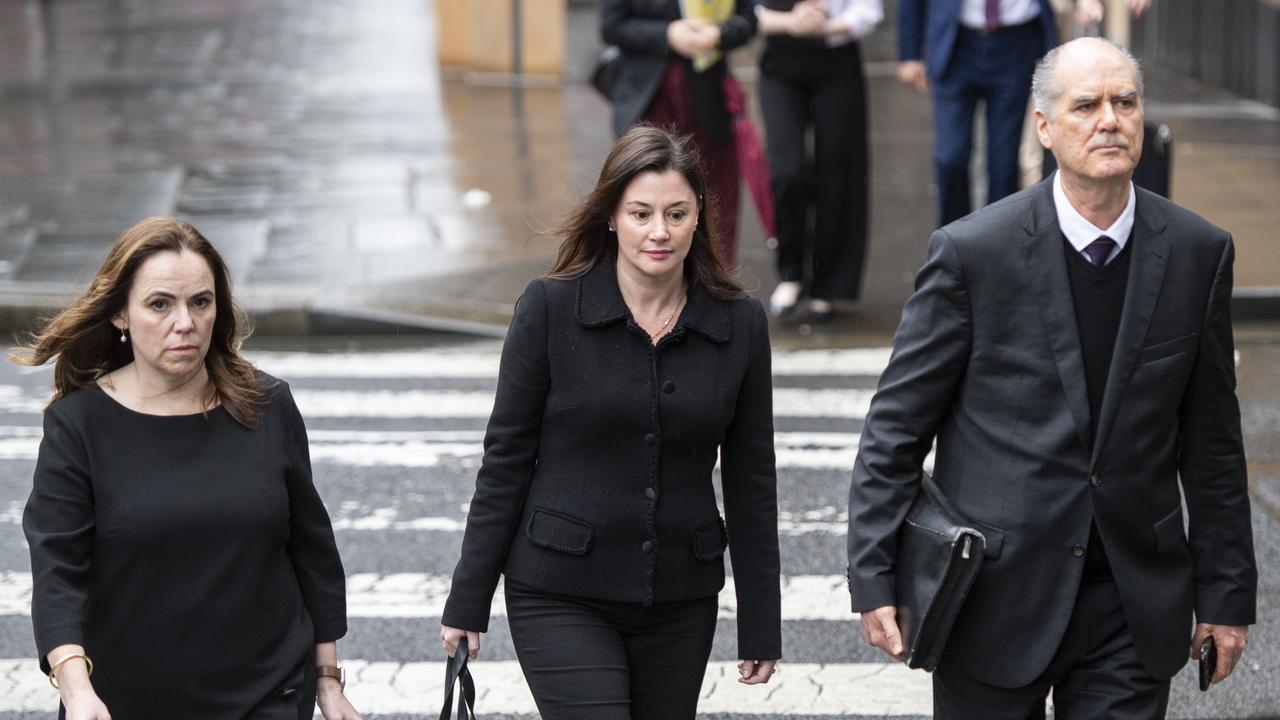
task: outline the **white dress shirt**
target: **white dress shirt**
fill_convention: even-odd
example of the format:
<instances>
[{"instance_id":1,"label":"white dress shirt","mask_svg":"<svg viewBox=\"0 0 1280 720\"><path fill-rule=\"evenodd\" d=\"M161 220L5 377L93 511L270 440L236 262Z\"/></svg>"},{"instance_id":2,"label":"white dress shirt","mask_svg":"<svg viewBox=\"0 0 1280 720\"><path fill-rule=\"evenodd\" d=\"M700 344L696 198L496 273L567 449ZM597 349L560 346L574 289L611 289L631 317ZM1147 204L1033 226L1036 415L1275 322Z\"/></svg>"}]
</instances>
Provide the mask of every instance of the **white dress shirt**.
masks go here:
<instances>
[{"instance_id":1,"label":"white dress shirt","mask_svg":"<svg viewBox=\"0 0 1280 720\"><path fill-rule=\"evenodd\" d=\"M837 47L867 36L884 20L883 0L827 0L828 14L830 18L842 20L849 29L848 33L827 37L826 44L830 47Z\"/></svg>"},{"instance_id":2,"label":"white dress shirt","mask_svg":"<svg viewBox=\"0 0 1280 720\"><path fill-rule=\"evenodd\" d=\"M1000 26L1014 26L1023 24L1037 17L1040 13L1040 7L1037 0L999 0L999 10ZM972 29L986 30L986 5L985 0L964 0L961 7L960 20L961 24Z\"/></svg>"},{"instance_id":3,"label":"white dress shirt","mask_svg":"<svg viewBox=\"0 0 1280 720\"><path fill-rule=\"evenodd\" d=\"M1055 171L1053 183L1053 197L1059 227L1070 244L1088 260L1088 255L1083 249L1103 235L1115 240L1116 246L1108 256L1105 262L1109 262L1117 256L1126 245L1135 221L1135 192L1131 181L1129 185L1128 199L1125 208L1115 222L1108 229L1099 229L1084 217L1071 205L1062 186L1060 173Z\"/></svg>"}]
</instances>

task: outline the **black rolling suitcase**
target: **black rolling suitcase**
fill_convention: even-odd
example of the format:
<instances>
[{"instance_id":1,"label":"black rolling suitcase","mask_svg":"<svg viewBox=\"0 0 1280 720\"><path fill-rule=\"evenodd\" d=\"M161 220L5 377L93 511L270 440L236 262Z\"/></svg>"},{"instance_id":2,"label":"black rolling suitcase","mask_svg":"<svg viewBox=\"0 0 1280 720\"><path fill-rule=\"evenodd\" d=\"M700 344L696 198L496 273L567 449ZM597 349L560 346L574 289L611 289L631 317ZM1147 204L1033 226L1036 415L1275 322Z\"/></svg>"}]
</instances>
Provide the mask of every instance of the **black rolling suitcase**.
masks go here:
<instances>
[{"instance_id":1,"label":"black rolling suitcase","mask_svg":"<svg viewBox=\"0 0 1280 720\"><path fill-rule=\"evenodd\" d=\"M1133 181L1136 185L1171 199L1172 138L1170 128L1166 124L1147 121L1144 125L1144 134L1142 154L1133 176ZM1056 162L1051 152L1045 149L1043 163L1043 176L1048 177L1056 168Z\"/></svg>"}]
</instances>

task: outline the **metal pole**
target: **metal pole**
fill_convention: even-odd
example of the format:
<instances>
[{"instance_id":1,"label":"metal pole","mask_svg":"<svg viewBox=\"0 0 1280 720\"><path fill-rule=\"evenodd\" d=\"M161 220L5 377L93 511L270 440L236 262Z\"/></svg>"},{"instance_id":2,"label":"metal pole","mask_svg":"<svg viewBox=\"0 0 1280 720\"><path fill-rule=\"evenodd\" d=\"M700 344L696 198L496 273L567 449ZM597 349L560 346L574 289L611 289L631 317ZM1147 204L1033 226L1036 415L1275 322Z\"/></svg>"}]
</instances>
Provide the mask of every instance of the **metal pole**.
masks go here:
<instances>
[{"instance_id":1,"label":"metal pole","mask_svg":"<svg viewBox=\"0 0 1280 720\"><path fill-rule=\"evenodd\" d=\"M511 23L512 73L518 81L522 73L522 25L521 0L511 0Z\"/></svg>"}]
</instances>

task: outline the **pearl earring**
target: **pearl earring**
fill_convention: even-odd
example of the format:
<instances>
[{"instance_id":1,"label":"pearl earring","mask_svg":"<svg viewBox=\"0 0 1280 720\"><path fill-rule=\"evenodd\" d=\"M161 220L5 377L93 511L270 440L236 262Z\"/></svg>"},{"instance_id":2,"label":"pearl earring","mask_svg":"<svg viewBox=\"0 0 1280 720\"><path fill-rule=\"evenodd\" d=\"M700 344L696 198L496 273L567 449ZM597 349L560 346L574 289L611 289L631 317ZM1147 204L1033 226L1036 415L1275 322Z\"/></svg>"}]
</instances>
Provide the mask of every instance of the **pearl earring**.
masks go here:
<instances>
[{"instance_id":1,"label":"pearl earring","mask_svg":"<svg viewBox=\"0 0 1280 720\"><path fill-rule=\"evenodd\" d=\"M119 339L122 344L127 342L126 328L121 328L121 334Z\"/></svg>"}]
</instances>

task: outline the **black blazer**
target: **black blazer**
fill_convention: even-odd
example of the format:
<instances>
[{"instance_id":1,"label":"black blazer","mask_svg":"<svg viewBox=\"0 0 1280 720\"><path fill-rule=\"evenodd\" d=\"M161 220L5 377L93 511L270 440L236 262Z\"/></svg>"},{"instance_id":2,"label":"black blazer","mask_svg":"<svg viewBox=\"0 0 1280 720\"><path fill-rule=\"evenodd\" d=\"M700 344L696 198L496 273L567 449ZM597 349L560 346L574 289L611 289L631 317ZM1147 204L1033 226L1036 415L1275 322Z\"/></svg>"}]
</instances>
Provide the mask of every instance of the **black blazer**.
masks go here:
<instances>
[{"instance_id":1,"label":"black blazer","mask_svg":"<svg viewBox=\"0 0 1280 720\"><path fill-rule=\"evenodd\" d=\"M601 12L601 35L604 42L621 49L621 72L613 97L613 132L619 136L644 116L660 86L667 62L674 54L669 52L666 34L668 25L681 17L679 0L603 0ZM688 82L699 132L710 141L721 142L731 139L731 117L725 106L723 87L727 67L723 59L702 73L694 73L689 63L685 62ZM726 53L748 42L756 31L757 21L750 0L735 0L735 12L721 27L721 52Z\"/></svg>"},{"instance_id":2,"label":"black blazer","mask_svg":"<svg viewBox=\"0 0 1280 720\"><path fill-rule=\"evenodd\" d=\"M730 540L738 606L739 652L744 659L775 659L781 657L779 563L769 341L764 311L756 299L721 301L694 287L674 330L655 346L633 320L617 286L613 260L607 260L578 280L538 279L529 284L517 307L503 350L497 393L458 565L442 620L445 625L478 631L487 630L491 600L499 574L550 593L643 604L714 596L724 585L724 548ZM725 519L720 518L711 475L720 453Z\"/></svg>"},{"instance_id":3,"label":"black blazer","mask_svg":"<svg viewBox=\"0 0 1280 720\"><path fill-rule=\"evenodd\" d=\"M1037 677L1051 660L1070 618L1085 562L1076 549L1086 547L1095 519L1140 657L1147 670L1158 679L1174 675L1187 661L1192 620L1231 625L1254 623L1257 579L1235 378L1230 314L1233 248L1229 234L1157 195L1138 188L1128 282L1113 359L1097 421L1091 418L1063 239L1057 223L1050 179L936 231L895 338L892 357L866 419L850 494L849 554L853 608L865 610L893 603L896 532L919 486L920 467L936 436L935 478L950 500L989 537L984 567L955 625L941 664L1000 687L1022 686ZM1186 495L1191 530L1185 535L1178 478Z\"/></svg>"}]
</instances>

